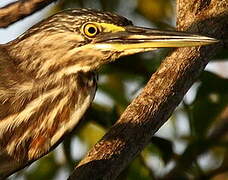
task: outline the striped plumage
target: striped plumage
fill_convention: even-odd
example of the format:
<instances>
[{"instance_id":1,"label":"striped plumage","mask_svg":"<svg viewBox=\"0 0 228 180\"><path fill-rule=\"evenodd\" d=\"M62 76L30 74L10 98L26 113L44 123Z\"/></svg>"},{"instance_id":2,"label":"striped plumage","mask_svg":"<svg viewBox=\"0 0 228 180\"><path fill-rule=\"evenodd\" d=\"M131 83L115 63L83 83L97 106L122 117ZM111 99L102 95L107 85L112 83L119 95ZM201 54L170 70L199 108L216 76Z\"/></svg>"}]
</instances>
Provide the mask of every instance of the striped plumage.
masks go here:
<instances>
[{"instance_id":1,"label":"striped plumage","mask_svg":"<svg viewBox=\"0 0 228 180\"><path fill-rule=\"evenodd\" d=\"M40 23L15 40L6 45L0 46L0 71L1 75L0 82L0 177L5 175L36 159L47 153L51 147L55 145L64 134L72 130L86 111L94 97L96 88L96 75L93 71L100 65L93 62L108 58L108 53L106 57L101 53L97 53L92 49L86 53L82 50L75 48L88 43L90 41L74 31L78 32L81 24L87 21L105 21L115 16L110 14L104 14L100 12L100 16L94 16L95 11L83 10L75 10L60 13ZM125 19L120 17L117 22L120 23ZM86 14L86 18L82 18L82 14ZM95 67L90 67L92 62Z\"/></svg>"},{"instance_id":2,"label":"striped plumage","mask_svg":"<svg viewBox=\"0 0 228 180\"><path fill-rule=\"evenodd\" d=\"M37 24L15 40L4 45L0 45L0 180L31 163L46 154L61 142L62 138L74 128L85 112L91 103L94 97L96 89L96 70L102 65L122 56L151 50L160 47L178 47L208 44L214 42L214 39L200 36L177 32L169 32L154 30L132 26L132 22L125 18L108 12L102 12L89 9L76 9L61 12Z\"/></svg>"}]
</instances>

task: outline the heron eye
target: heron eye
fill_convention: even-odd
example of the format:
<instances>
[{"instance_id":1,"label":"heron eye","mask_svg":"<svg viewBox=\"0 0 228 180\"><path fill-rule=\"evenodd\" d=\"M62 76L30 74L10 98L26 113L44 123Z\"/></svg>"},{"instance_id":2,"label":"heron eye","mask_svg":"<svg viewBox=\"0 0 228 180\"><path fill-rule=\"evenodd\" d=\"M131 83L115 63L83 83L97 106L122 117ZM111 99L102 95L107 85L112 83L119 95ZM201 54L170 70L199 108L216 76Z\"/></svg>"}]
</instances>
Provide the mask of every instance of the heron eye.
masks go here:
<instances>
[{"instance_id":1,"label":"heron eye","mask_svg":"<svg viewBox=\"0 0 228 180\"><path fill-rule=\"evenodd\" d=\"M88 37L92 38L93 37L99 33L99 27L98 29L97 25L89 23L87 24L85 24L83 28L84 34Z\"/></svg>"}]
</instances>

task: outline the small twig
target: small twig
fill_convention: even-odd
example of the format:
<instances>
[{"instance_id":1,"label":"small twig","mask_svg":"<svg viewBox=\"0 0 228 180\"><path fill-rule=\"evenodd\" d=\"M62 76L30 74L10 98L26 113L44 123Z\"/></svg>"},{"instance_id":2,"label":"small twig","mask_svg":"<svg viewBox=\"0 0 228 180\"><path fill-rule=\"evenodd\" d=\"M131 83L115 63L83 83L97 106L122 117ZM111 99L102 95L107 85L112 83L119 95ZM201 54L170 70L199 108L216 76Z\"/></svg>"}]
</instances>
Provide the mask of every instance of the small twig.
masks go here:
<instances>
[{"instance_id":1,"label":"small twig","mask_svg":"<svg viewBox=\"0 0 228 180\"><path fill-rule=\"evenodd\" d=\"M200 147L201 146L199 146L193 150L191 154L186 155L185 153L178 159L176 165L163 179L171 179L177 176L178 176L179 172L183 172L190 167L197 158L198 157L204 153L208 151L211 146L211 142L217 141L222 138L226 136L228 132L228 108L227 106L218 118L220 121L212 130L205 140L205 142L208 142L208 144ZM186 152L194 147L190 146L184 151ZM191 156L191 157L188 156L192 155Z\"/></svg>"},{"instance_id":2,"label":"small twig","mask_svg":"<svg viewBox=\"0 0 228 180\"><path fill-rule=\"evenodd\" d=\"M208 136L208 139L214 140L219 139L224 136L228 133L228 107L226 107L224 111L222 113L220 117L219 116L220 121L216 127L214 127Z\"/></svg>"},{"instance_id":3,"label":"small twig","mask_svg":"<svg viewBox=\"0 0 228 180\"><path fill-rule=\"evenodd\" d=\"M0 8L0 27L5 28L9 26L11 24L17 21L22 19L27 16L32 14L42 9L42 8L57 0L22 0L10 4L2 8Z\"/></svg>"}]
</instances>

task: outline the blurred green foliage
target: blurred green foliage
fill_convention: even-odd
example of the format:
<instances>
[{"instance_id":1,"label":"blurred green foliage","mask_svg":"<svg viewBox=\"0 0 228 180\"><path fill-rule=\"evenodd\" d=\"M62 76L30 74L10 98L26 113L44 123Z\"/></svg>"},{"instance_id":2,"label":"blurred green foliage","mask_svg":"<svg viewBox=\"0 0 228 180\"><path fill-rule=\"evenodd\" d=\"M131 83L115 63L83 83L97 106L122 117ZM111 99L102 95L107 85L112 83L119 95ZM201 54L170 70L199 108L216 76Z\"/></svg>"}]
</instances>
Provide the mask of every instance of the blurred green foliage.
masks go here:
<instances>
[{"instance_id":1,"label":"blurred green foliage","mask_svg":"<svg viewBox=\"0 0 228 180\"><path fill-rule=\"evenodd\" d=\"M202 178L211 179L228 179L227 167L228 160L227 135L227 131L221 132L219 136L210 137L217 125L227 126L227 119L221 118L221 114L227 109L228 97L228 79L219 76L211 72L204 72L199 79L197 83L197 88L192 89L191 101L183 101L166 126L162 128L162 132L151 139L151 143L145 149L122 173L118 179L136 180L165 179L171 177L174 179L198 179ZM132 99L145 84L151 75L157 68L162 60L170 50L162 49L158 51L141 55L136 55L123 58L111 64L107 65L100 70L100 80L97 97L78 128L62 144L59 148L35 163L32 167L18 174L12 178L21 177L25 179L50 179L61 179L60 177L67 177L72 170L75 163L79 162L82 157L89 148L97 142L118 118ZM57 3L50 13L67 8L84 7L97 8L118 13L128 17L136 24L144 24L158 28L174 28L175 16L175 1L171 0L82 0L62 0ZM223 50L214 58L218 61L228 61L228 50ZM85 151L75 157L73 152L77 150L82 151L83 147ZM184 133L182 129L186 130ZM80 147L76 146L78 143Z\"/></svg>"}]
</instances>

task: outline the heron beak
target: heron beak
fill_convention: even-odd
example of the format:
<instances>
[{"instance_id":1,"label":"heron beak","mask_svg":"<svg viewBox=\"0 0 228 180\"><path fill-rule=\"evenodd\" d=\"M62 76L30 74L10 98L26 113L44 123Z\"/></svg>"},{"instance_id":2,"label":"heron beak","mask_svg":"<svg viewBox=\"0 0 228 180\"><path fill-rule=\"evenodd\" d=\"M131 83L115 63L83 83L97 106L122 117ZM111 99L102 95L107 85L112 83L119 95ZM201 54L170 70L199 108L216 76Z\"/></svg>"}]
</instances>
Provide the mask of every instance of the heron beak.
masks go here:
<instances>
[{"instance_id":1,"label":"heron beak","mask_svg":"<svg viewBox=\"0 0 228 180\"><path fill-rule=\"evenodd\" d=\"M97 39L98 44L103 45L105 45L105 49L109 48L113 50L120 51L127 51L131 50L132 52L129 54L133 54L135 49L135 53L145 51L147 51L163 47L184 47L199 46L206 45L218 42L216 39L204 36L191 34L190 33L173 31L163 31L146 28L134 26L127 26L126 28L125 26L125 31L121 31L112 33L108 33L100 38Z\"/></svg>"}]
</instances>

